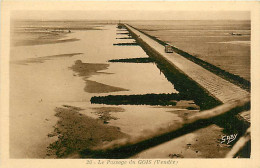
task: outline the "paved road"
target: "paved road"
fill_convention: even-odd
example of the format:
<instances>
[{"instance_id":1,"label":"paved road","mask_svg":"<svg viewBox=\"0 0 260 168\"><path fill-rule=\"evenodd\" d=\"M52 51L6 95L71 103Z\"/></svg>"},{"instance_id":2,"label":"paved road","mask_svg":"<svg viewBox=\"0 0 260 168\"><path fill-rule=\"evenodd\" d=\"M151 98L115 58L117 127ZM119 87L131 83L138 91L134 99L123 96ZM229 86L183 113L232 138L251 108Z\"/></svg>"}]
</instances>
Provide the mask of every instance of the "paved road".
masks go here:
<instances>
[{"instance_id":1,"label":"paved road","mask_svg":"<svg viewBox=\"0 0 260 168\"><path fill-rule=\"evenodd\" d=\"M176 67L196 82L202 87L207 90L210 94L219 100L224 103L229 101L231 100L243 98L247 96L249 96L250 93L231 83L209 71L205 69L200 66L176 53L165 53L164 48L164 46L155 41L137 30L132 28L133 27L126 26L130 29L136 34L144 41L150 46L160 53L161 56L170 63Z\"/></svg>"},{"instance_id":2,"label":"paved road","mask_svg":"<svg viewBox=\"0 0 260 168\"><path fill-rule=\"evenodd\" d=\"M229 102L227 101L239 99L250 96L250 93L235 85L226 80L207 70L187 59L176 53L165 53L164 48L164 46L155 41L144 34L133 28L127 25L126 26L131 30L145 42L159 53L166 60L171 64L176 67L185 74L197 83L203 88L209 92L212 96L224 103ZM248 120L243 117L244 119L248 121Z\"/></svg>"}]
</instances>

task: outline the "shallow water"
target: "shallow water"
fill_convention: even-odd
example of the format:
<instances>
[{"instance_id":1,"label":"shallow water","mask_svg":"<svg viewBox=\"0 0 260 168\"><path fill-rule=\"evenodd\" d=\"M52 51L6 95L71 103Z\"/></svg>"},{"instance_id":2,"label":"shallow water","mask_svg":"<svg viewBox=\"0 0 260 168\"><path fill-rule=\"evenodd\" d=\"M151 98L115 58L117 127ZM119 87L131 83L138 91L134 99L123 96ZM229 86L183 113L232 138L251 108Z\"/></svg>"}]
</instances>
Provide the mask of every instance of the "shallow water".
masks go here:
<instances>
[{"instance_id":1,"label":"shallow water","mask_svg":"<svg viewBox=\"0 0 260 168\"><path fill-rule=\"evenodd\" d=\"M134 105L121 105L117 106L100 104L91 104L90 100L92 96L125 95L155 93L179 93L160 71L154 63L113 63L108 61L112 59L141 58L148 57L140 46L118 46L112 45L118 43L133 43L134 39L115 39L128 36L124 34L119 34L115 25L106 25L100 30L74 30L61 39L69 39L74 38L79 39L78 41L59 43L54 43L41 45L15 46L11 47L10 68L10 155L13 158L46 158L47 148L50 144L58 140L58 136L49 136L57 126L57 122L63 119L55 116L57 107L78 107L82 109L74 111L96 120L104 121L103 125L119 127L119 131L129 136L136 136L141 135L147 130L154 130L170 122L183 120L181 116L173 112L183 110L187 112L198 112L198 110L189 111L183 107L175 107L171 108L162 106ZM158 155L149 155L149 157L170 157L164 154ZM174 144L185 143L178 139ZM77 71L71 67L76 65L79 66ZM90 64L93 70L87 69ZM73 128L73 125L70 125L77 133L77 128ZM104 88L96 89L97 85ZM61 57L56 55L67 54ZM185 157L191 157L191 155L185 155ZM81 73L83 68L85 72Z\"/></svg>"}]
</instances>

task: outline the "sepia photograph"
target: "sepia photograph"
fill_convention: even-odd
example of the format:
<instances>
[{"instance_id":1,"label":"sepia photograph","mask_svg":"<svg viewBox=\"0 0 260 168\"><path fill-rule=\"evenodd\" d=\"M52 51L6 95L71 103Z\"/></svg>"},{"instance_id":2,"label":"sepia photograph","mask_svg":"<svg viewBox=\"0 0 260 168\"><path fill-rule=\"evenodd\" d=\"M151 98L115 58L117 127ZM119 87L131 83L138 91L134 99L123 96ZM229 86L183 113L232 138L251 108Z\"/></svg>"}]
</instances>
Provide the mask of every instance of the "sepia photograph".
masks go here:
<instances>
[{"instance_id":1,"label":"sepia photograph","mask_svg":"<svg viewBox=\"0 0 260 168\"><path fill-rule=\"evenodd\" d=\"M166 164L174 165L183 159L221 159L225 158L248 159L252 158L251 127L251 118L257 111L251 110L252 77L252 48L255 29L253 28L255 17L249 8L207 10L171 9L174 4L165 5L164 2L144 2L138 5L139 2L121 2L105 7L108 2L99 2L91 8L86 5L81 8L68 8L65 3L59 3L67 7L61 8L56 2L57 10L46 5L46 9L40 7L39 2L29 8L9 10L8 27L1 29L7 32L9 49L2 47L8 57L7 64L2 55L1 60L7 67L8 77L8 97L1 99L1 107L6 101L7 113L0 118L8 117L8 123L5 127L8 131L8 148L8 159L32 159L57 160L62 159L85 160L87 166L104 163L108 165L143 164Z\"/></svg>"}]
</instances>

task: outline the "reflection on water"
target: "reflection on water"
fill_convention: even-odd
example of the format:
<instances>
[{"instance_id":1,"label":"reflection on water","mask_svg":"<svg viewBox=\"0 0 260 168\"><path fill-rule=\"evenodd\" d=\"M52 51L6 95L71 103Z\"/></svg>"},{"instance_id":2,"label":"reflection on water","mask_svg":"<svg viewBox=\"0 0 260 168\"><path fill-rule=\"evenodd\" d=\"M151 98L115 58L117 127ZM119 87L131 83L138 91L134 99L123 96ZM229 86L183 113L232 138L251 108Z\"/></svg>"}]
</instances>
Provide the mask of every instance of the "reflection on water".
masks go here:
<instances>
[{"instance_id":1,"label":"reflection on water","mask_svg":"<svg viewBox=\"0 0 260 168\"><path fill-rule=\"evenodd\" d=\"M57 157L81 157L74 154L85 148L92 147L119 138L130 136L136 136L142 134L147 130L152 130L173 121L178 121L182 120L182 116L168 111L183 110L190 111L180 106L155 108L147 105L118 105L91 104L90 99L94 96L121 95L146 94L151 93L179 93L160 71L154 63L137 64L130 61L129 63L109 62L109 60L113 60L143 58L148 58L145 52L138 46L117 46L112 44L121 43L133 43L134 39L130 39L124 34L118 34L116 25L104 25L102 30L83 29L79 30L73 29L72 33L67 33L62 39L78 38L78 41L65 41L61 43L51 43L39 45L13 46L11 49L10 80L10 153L12 158L34 158ZM192 112L197 112L200 110L193 109ZM50 151L46 154L47 146ZM17 62L23 63L25 64L17 64Z\"/></svg>"}]
</instances>

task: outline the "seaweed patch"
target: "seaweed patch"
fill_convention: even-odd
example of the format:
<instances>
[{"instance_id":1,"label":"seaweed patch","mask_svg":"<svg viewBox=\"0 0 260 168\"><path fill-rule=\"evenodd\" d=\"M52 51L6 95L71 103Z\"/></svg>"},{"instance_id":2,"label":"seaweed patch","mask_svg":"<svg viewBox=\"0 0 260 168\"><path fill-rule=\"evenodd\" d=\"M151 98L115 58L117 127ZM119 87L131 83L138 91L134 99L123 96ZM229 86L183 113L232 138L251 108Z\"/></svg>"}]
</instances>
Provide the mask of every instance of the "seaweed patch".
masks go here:
<instances>
[{"instance_id":1,"label":"seaweed patch","mask_svg":"<svg viewBox=\"0 0 260 168\"><path fill-rule=\"evenodd\" d=\"M128 136L120 131L118 127L106 125L99 120L93 119L79 112L84 109L76 107L65 105L62 107L58 107L55 109L56 113L55 116L59 118L59 119L55 127L54 132L47 136L57 136L58 140L50 145L47 149L48 153L47 155L51 157L51 156L60 158L73 157L83 157L79 155L81 152L103 144L103 143L112 141L113 140L123 138ZM90 153L85 153L84 157L87 158Z\"/></svg>"},{"instance_id":2,"label":"seaweed patch","mask_svg":"<svg viewBox=\"0 0 260 168\"><path fill-rule=\"evenodd\" d=\"M99 96L95 96L90 99L91 103L100 104L119 105L130 105L128 104L135 105L160 105L165 106L170 105L175 106L179 100L186 100L190 99L184 96L184 95L173 93L169 94L154 94L134 95L117 95Z\"/></svg>"},{"instance_id":3,"label":"seaweed patch","mask_svg":"<svg viewBox=\"0 0 260 168\"><path fill-rule=\"evenodd\" d=\"M112 45L119 46L138 46L140 44L136 43L117 43Z\"/></svg>"},{"instance_id":4,"label":"seaweed patch","mask_svg":"<svg viewBox=\"0 0 260 168\"><path fill-rule=\"evenodd\" d=\"M148 57L147 58L145 57L143 58L134 58L120 59L114 59L107 61L110 62L114 62L129 63L149 63L154 62L153 59L152 59Z\"/></svg>"}]
</instances>

